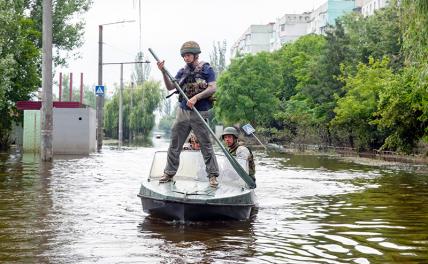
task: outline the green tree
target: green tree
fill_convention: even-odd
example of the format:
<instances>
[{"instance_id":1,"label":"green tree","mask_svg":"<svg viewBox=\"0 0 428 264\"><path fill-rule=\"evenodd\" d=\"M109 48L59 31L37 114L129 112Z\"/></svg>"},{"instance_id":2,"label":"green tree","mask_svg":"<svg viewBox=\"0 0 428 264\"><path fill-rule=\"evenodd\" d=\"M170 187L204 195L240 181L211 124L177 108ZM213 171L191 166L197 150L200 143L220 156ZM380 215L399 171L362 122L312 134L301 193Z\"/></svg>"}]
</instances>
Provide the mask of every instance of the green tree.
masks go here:
<instances>
[{"instance_id":1,"label":"green tree","mask_svg":"<svg viewBox=\"0 0 428 264\"><path fill-rule=\"evenodd\" d=\"M422 73L426 76L428 73L428 62L426 58L428 57L428 1L426 0L404 0L400 3L396 3L398 0L392 2L400 6L401 24L401 28L404 39L404 51L406 58L406 63L409 65L424 67Z\"/></svg>"},{"instance_id":2,"label":"green tree","mask_svg":"<svg viewBox=\"0 0 428 264\"><path fill-rule=\"evenodd\" d=\"M227 71L223 72L218 81L218 88L216 95L215 111L218 120L222 121L229 124L249 122L255 125L267 126L273 119L272 113L278 111L279 101L277 97L279 89L282 85L282 80L280 76L280 69L279 64L272 60L272 55L266 52L262 52L255 55L249 55L232 61Z\"/></svg>"},{"instance_id":3,"label":"green tree","mask_svg":"<svg viewBox=\"0 0 428 264\"><path fill-rule=\"evenodd\" d=\"M41 75L42 17L42 0L31 1L27 0L14 1L0 0L0 73L2 77L0 79L0 113L2 117L0 124L0 149L8 148L9 144L8 140L11 127L13 121L20 121L22 117L15 107L16 102L22 100L28 100L41 84ZM80 14L89 8L90 1L76 0L72 1L55 1L54 6L53 29L53 42L56 53L55 60L56 64L65 64L66 58L68 58L74 49L82 44L83 28L84 24L83 20L78 20L74 19L76 14Z\"/></svg>"},{"instance_id":4,"label":"green tree","mask_svg":"<svg viewBox=\"0 0 428 264\"><path fill-rule=\"evenodd\" d=\"M224 39L221 45L220 42L214 43L213 44L213 50L211 54L210 52L210 64L214 70L216 74L216 76L219 76L226 68L226 59L225 61L226 54L227 44L225 40Z\"/></svg>"},{"instance_id":5,"label":"green tree","mask_svg":"<svg viewBox=\"0 0 428 264\"><path fill-rule=\"evenodd\" d=\"M79 54L74 50L83 44L83 39L85 23L85 19L76 19L77 15L81 16L89 10L92 0L73 0L69 1L63 0L53 1L53 44L55 53L54 58L55 64L60 65L66 64L67 59L71 57L75 57ZM42 49L42 4L43 0L21 0L15 2L16 9L22 14L28 14L28 18L34 23L34 30L40 33L37 38L34 39L34 43L38 48Z\"/></svg>"},{"instance_id":6,"label":"green tree","mask_svg":"<svg viewBox=\"0 0 428 264\"><path fill-rule=\"evenodd\" d=\"M0 123L0 149L7 149L9 146L9 135L13 121L19 121L20 117L15 107L15 102L29 99L32 93L40 85L39 66L40 51L37 48L32 40L38 37L39 33L34 30L33 21L25 17L20 13L16 11L14 4L10 1L0 0L0 24L2 25L0 29L0 114L2 117Z\"/></svg>"},{"instance_id":7,"label":"green tree","mask_svg":"<svg viewBox=\"0 0 428 264\"><path fill-rule=\"evenodd\" d=\"M426 102L428 102L428 84L421 85L420 79L420 70L413 67L408 67L400 74L397 82L391 83L389 89L386 89L381 92L378 106L378 110L376 113L377 119L374 123L383 129L390 131L381 149L386 149L395 150L400 152L411 153L419 140L424 137L427 141L428 131L428 120L426 116L427 111L426 106Z\"/></svg>"},{"instance_id":8,"label":"green tree","mask_svg":"<svg viewBox=\"0 0 428 264\"><path fill-rule=\"evenodd\" d=\"M322 74L316 66L325 49L326 43L325 37L317 35L308 35L300 38L293 43L285 45L274 55L276 60L280 61L283 85L279 93L279 97L281 101L280 108L282 110L274 114L277 129L286 129L295 137L300 137L302 141L306 141L308 134L312 131L314 126L318 123L315 110L316 105L317 93L324 93L319 87L319 83L315 75Z\"/></svg>"},{"instance_id":9,"label":"green tree","mask_svg":"<svg viewBox=\"0 0 428 264\"><path fill-rule=\"evenodd\" d=\"M428 0L402 0L400 6L400 10L403 39L403 49L406 59L405 63L408 68L406 75L416 75L413 77L409 77L406 79L412 79L414 84L409 87L413 87L412 91L407 91L406 102L407 100L407 109L418 109L418 121L427 124L428 120L428 89L426 88L428 85L428 29ZM423 138L428 143L428 126L425 126Z\"/></svg>"},{"instance_id":10,"label":"green tree","mask_svg":"<svg viewBox=\"0 0 428 264\"><path fill-rule=\"evenodd\" d=\"M389 60L376 61L371 57L368 65L361 63L358 65L356 74L352 75L344 74L343 80L345 84L344 90L346 91L346 95L338 99L337 104L334 110L336 114L335 118L330 122L339 138L343 138L348 145L352 147L356 147L360 150L378 148L382 145L386 135L377 128L375 114L378 110L379 95L388 90L392 86L396 85L396 77L392 71L388 66Z\"/></svg>"},{"instance_id":11,"label":"green tree","mask_svg":"<svg viewBox=\"0 0 428 264\"><path fill-rule=\"evenodd\" d=\"M164 131L165 134L170 134L171 128L174 122L175 118L175 114L170 114L172 115L166 115L162 116L159 122L159 124L158 126L160 130Z\"/></svg>"},{"instance_id":12,"label":"green tree","mask_svg":"<svg viewBox=\"0 0 428 264\"><path fill-rule=\"evenodd\" d=\"M147 138L155 124L155 117L154 112L160 105L162 94L160 88L160 82L149 80L132 90L130 85L126 86L123 93L123 138L129 138L129 132L132 130L135 135L143 138ZM106 135L113 138L118 138L118 123L119 101L119 89L116 88L116 91L111 100L106 103L105 110L105 120L104 124ZM133 100L132 107L131 106L131 100Z\"/></svg>"}]
</instances>

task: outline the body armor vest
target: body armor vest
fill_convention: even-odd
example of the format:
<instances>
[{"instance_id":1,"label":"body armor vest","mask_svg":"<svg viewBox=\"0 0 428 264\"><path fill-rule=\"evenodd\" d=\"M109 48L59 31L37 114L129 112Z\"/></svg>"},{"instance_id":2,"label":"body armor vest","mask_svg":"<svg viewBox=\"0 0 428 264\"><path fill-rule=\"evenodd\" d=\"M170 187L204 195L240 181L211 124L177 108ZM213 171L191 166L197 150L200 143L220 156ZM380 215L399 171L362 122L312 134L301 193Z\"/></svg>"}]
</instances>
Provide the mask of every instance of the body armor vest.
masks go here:
<instances>
[{"instance_id":1,"label":"body armor vest","mask_svg":"<svg viewBox=\"0 0 428 264\"><path fill-rule=\"evenodd\" d=\"M252 152L250 148L249 147L245 147L249 150L250 154L249 158L248 156L249 175L251 177L255 180L255 166L254 157ZM235 144L230 147L229 149L229 153L232 155L236 157L236 152L239 146L236 142Z\"/></svg>"},{"instance_id":2,"label":"body armor vest","mask_svg":"<svg viewBox=\"0 0 428 264\"><path fill-rule=\"evenodd\" d=\"M208 86L208 84L202 75L202 70L204 65L208 63L202 61L198 63L198 65L193 69L192 69L187 65L185 66L183 74L180 80L179 79L179 83L184 92L189 99L206 89ZM180 94L179 99L180 103L184 99L182 95Z\"/></svg>"}]
</instances>

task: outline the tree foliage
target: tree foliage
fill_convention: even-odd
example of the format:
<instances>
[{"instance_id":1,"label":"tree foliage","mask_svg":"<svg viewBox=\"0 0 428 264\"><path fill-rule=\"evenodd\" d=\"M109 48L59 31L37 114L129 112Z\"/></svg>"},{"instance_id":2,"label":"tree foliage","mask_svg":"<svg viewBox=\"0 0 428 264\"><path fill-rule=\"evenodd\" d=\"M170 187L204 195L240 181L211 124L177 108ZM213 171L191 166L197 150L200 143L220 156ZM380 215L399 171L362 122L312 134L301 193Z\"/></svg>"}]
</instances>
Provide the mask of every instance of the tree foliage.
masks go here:
<instances>
[{"instance_id":1,"label":"tree foliage","mask_svg":"<svg viewBox=\"0 0 428 264\"><path fill-rule=\"evenodd\" d=\"M55 64L66 64L67 59L76 56L75 49L83 44L83 39L85 20L76 18L89 10L92 0L55 0L53 3L53 16L52 20L53 26L53 44L55 53L54 60ZM34 23L34 29L41 34L34 40L34 42L38 48L42 49L42 4L43 0L18 0L20 1L15 1L17 9L23 14L28 14L28 18Z\"/></svg>"},{"instance_id":2,"label":"tree foliage","mask_svg":"<svg viewBox=\"0 0 428 264\"><path fill-rule=\"evenodd\" d=\"M41 84L41 59L42 37L42 0L20 0L16 1L0 0L0 105L0 114L2 118L0 122L0 149L9 147L9 135L13 121L20 121L22 117L15 107L16 102L22 100L28 100ZM53 42L56 53L55 64L65 64L67 58L71 56L74 49L82 44L84 21L75 19L76 15L86 11L89 7L91 1L83 0L76 0L70 1L58 0L53 3L54 10L53 19Z\"/></svg>"},{"instance_id":3,"label":"tree foliage","mask_svg":"<svg viewBox=\"0 0 428 264\"><path fill-rule=\"evenodd\" d=\"M356 147L359 149L371 149L380 147L385 139L381 130L378 129L375 114L378 110L378 107L380 94L387 90L392 86L396 86L396 77L392 71L388 66L389 60L376 61L371 57L368 64L360 63L357 68L355 75L347 75L343 79L345 83L344 88L346 92L345 96L337 99L337 105L334 110L336 116L330 123L340 137L344 137L348 142L351 147Z\"/></svg>"},{"instance_id":4,"label":"tree foliage","mask_svg":"<svg viewBox=\"0 0 428 264\"><path fill-rule=\"evenodd\" d=\"M379 98L376 124L381 128L389 131L388 135L381 149L390 149L402 152L410 153L415 147L418 141L424 137L427 141L428 131L427 107L428 97L428 87L426 83L422 86L419 78L420 74L419 70L411 67L405 69L398 77L397 82L391 82L389 88L384 90L380 93Z\"/></svg>"},{"instance_id":5,"label":"tree foliage","mask_svg":"<svg viewBox=\"0 0 428 264\"><path fill-rule=\"evenodd\" d=\"M148 80L142 86L138 86L134 89L129 85L124 87L122 103L123 102L123 138L129 138L129 132L132 131L134 135L146 138L148 136L155 124L155 117L154 112L160 105L162 94L160 88L160 83L156 81ZM105 107L105 112L104 127L106 136L114 138L118 138L119 93L120 89L116 89L116 91L112 98L107 103ZM132 101L132 108L131 105L131 99Z\"/></svg>"},{"instance_id":6,"label":"tree foliage","mask_svg":"<svg viewBox=\"0 0 428 264\"><path fill-rule=\"evenodd\" d=\"M360 150L381 149L411 152L419 142L428 140L428 0L403 1L391 1L389 6L378 11L372 16L364 17L360 14L353 13L340 17L334 25L327 28L324 35L306 35L272 53L261 53L235 58L219 78L216 111L217 120L226 124L251 122L258 130L270 132L271 137L278 137L298 143L313 143L355 147Z\"/></svg>"},{"instance_id":7,"label":"tree foliage","mask_svg":"<svg viewBox=\"0 0 428 264\"><path fill-rule=\"evenodd\" d=\"M15 102L21 100L27 100L40 84L39 67L40 50L36 46L33 41L41 34L34 30L34 22L16 10L14 4L10 1L0 0L0 36L0 114L2 117L0 123L0 149L6 149L9 145L9 135L13 121L19 121L19 115L15 107Z\"/></svg>"},{"instance_id":8,"label":"tree foliage","mask_svg":"<svg viewBox=\"0 0 428 264\"><path fill-rule=\"evenodd\" d=\"M266 52L263 52L256 55L248 55L242 58L233 61L226 72L221 75L218 81L218 89L216 93L216 109L216 113L220 119L229 124L240 122L249 122L255 125L268 125L272 120L272 114L278 110L279 104L278 93L282 83L279 64L272 61L272 55Z\"/></svg>"},{"instance_id":9,"label":"tree foliage","mask_svg":"<svg viewBox=\"0 0 428 264\"><path fill-rule=\"evenodd\" d=\"M225 40L220 44L220 42L214 43L213 44L213 50L211 54L210 52L210 64L215 72L216 76L218 76L225 70L226 66L226 50L227 44Z\"/></svg>"}]
</instances>

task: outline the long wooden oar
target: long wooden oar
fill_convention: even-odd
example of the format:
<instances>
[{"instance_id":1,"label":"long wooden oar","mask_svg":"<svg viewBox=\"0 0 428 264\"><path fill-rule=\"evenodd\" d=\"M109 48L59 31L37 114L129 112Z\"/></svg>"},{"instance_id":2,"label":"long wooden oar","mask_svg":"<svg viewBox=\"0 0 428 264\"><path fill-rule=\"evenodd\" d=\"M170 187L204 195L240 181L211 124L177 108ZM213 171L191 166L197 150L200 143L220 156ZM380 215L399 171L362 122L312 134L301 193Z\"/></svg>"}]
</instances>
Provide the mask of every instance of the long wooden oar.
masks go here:
<instances>
[{"instance_id":1,"label":"long wooden oar","mask_svg":"<svg viewBox=\"0 0 428 264\"><path fill-rule=\"evenodd\" d=\"M236 160L226 149L208 125L197 109L193 106L192 109L202 121L217 143L220 147L232 166L238 174L247 184L251 188L256 188L255 182L246 172L240 165ZM177 90L183 97L187 102L189 99L183 91L176 79L172 77L172 76L164 66L163 71L171 81L174 85ZM149 51L157 62L161 62L159 59L151 48L148 48Z\"/></svg>"}]
</instances>

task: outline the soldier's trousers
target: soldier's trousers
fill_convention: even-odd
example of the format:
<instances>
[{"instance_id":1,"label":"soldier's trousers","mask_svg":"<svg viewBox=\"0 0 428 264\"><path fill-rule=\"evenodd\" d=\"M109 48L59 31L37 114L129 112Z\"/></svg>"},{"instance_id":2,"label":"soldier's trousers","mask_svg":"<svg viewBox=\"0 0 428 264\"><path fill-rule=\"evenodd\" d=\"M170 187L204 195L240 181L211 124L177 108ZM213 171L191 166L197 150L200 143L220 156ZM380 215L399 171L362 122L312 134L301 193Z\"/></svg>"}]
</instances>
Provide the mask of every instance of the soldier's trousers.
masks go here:
<instances>
[{"instance_id":1,"label":"soldier's trousers","mask_svg":"<svg viewBox=\"0 0 428 264\"><path fill-rule=\"evenodd\" d=\"M192 130L200 143L202 153L206 167L206 170L208 177L220 175L217 162L214 152L212 144L210 140L210 133L201 120L194 111L181 109L183 108L177 106L176 118L171 131L171 139L168 151L167 162L164 172L165 173L171 176L175 175L178 169L182 148L191 130ZM208 111L199 111L203 118L207 119L208 115Z\"/></svg>"}]
</instances>

